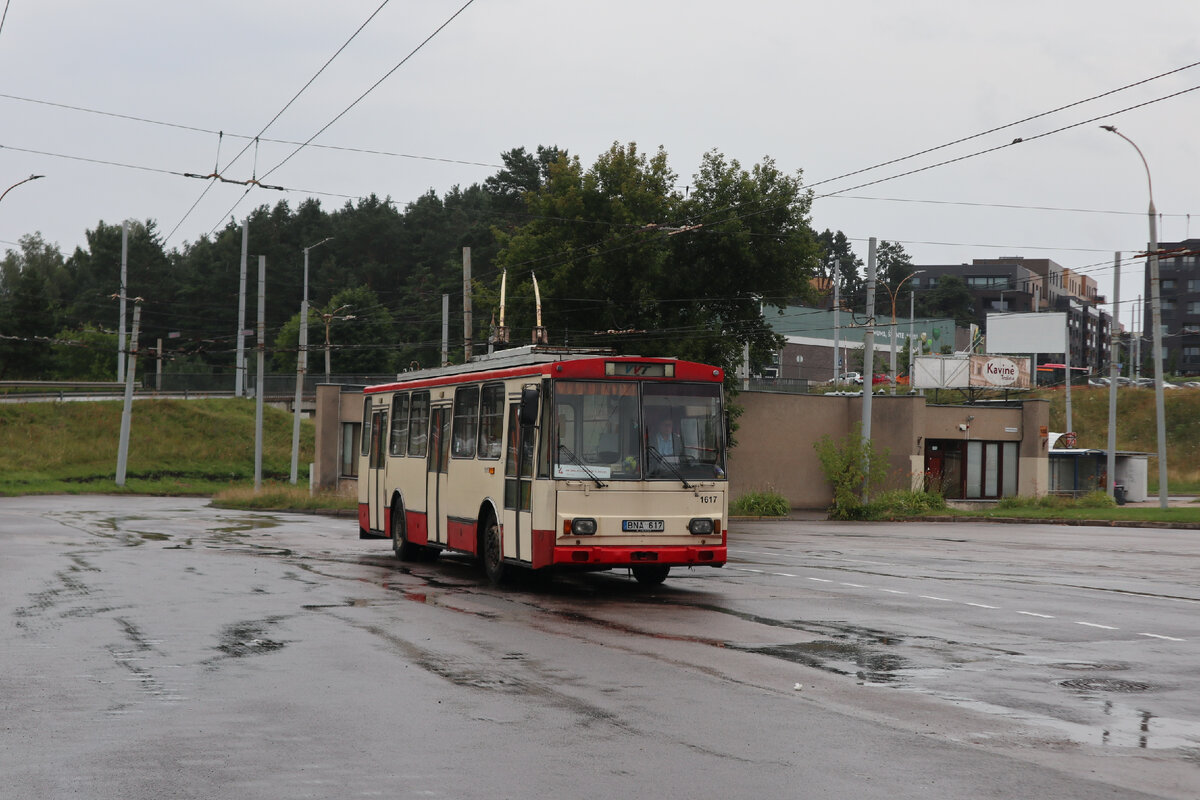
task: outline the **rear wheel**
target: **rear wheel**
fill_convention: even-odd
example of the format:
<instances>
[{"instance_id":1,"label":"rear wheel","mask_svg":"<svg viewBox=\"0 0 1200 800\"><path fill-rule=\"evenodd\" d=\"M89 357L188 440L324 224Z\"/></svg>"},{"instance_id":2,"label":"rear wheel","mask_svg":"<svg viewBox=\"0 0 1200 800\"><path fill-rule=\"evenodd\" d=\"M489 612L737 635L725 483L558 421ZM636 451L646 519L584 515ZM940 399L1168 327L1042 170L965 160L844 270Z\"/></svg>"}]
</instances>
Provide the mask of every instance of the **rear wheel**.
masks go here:
<instances>
[{"instance_id":1,"label":"rear wheel","mask_svg":"<svg viewBox=\"0 0 1200 800\"><path fill-rule=\"evenodd\" d=\"M501 529L494 517L489 517L485 522L482 532L482 544L480 551L485 572L491 584L498 585L504 581L507 576L508 568L503 560L502 551L502 536Z\"/></svg>"},{"instance_id":2,"label":"rear wheel","mask_svg":"<svg viewBox=\"0 0 1200 800\"><path fill-rule=\"evenodd\" d=\"M406 519L401 502L397 498L392 505L390 515L393 549L397 557L402 561L416 561L420 556L423 548L408 541L406 535Z\"/></svg>"},{"instance_id":3,"label":"rear wheel","mask_svg":"<svg viewBox=\"0 0 1200 800\"><path fill-rule=\"evenodd\" d=\"M663 583L669 574L670 567L662 565L639 565L631 567L632 574L639 584L647 586L655 586Z\"/></svg>"}]
</instances>

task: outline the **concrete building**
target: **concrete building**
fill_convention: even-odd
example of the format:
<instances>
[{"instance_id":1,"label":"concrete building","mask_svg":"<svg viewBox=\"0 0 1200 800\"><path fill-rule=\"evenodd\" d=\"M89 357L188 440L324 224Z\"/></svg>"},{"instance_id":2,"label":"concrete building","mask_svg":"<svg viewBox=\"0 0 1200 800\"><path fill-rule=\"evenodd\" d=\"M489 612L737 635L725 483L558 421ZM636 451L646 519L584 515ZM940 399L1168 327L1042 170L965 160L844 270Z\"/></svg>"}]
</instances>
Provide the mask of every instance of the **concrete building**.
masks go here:
<instances>
[{"instance_id":1,"label":"concrete building","mask_svg":"<svg viewBox=\"0 0 1200 800\"><path fill-rule=\"evenodd\" d=\"M986 336L986 314L992 312L1062 312L1068 315L1071 364L1099 373L1107 370L1111 352L1112 316L1099 307L1107 302L1100 294L1094 278L1062 266L1049 259L1031 259L1013 256L994 259L975 259L970 264L913 266L923 272L912 279L915 291L930 290L947 275L954 275L962 279L975 298L974 309L977 323ZM1062 362L1066 354L1060 353L1038 354L1040 363L1051 361Z\"/></svg>"},{"instance_id":2,"label":"concrete building","mask_svg":"<svg viewBox=\"0 0 1200 800\"><path fill-rule=\"evenodd\" d=\"M1177 242L1160 243L1159 273L1162 311L1164 371L1188 375L1200 375L1200 239L1189 239ZM1152 351L1149 344L1152 336L1151 293L1149 271L1147 267L1142 297L1142 334L1144 338L1141 353L1148 364ZM1152 373L1148 367L1143 373Z\"/></svg>"}]
</instances>

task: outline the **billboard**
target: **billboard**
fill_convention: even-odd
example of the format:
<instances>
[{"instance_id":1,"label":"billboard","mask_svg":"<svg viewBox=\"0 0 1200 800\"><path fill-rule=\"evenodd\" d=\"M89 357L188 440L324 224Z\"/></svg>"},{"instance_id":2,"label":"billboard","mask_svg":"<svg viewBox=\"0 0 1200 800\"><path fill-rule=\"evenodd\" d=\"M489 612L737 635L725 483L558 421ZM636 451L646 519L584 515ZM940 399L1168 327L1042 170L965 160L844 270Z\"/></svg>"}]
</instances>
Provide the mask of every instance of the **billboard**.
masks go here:
<instances>
[{"instance_id":1,"label":"billboard","mask_svg":"<svg viewBox=\"0 0 1200 800\"><path fill-rule=\"evenodd\" d=\"M915 359L912 380L912 388L921 389L983 388L990 389L1032 389L1031 359L1027 357L1012 357L966 354L956 354L949 356L922 356Z\"/></svg>"},{"instance_id":2,"label":"billboard","mask_svg":"<svg viewBox=\"0 0 1200 800\"><path fill-rule=\"evenodd\" d=\"M1044 312L1040 313L990 313L986 315L986 349L989 354L1021 353L1065 353L1067 349L1067 314L1062 312Z\"/></svg>"}]
</instances>

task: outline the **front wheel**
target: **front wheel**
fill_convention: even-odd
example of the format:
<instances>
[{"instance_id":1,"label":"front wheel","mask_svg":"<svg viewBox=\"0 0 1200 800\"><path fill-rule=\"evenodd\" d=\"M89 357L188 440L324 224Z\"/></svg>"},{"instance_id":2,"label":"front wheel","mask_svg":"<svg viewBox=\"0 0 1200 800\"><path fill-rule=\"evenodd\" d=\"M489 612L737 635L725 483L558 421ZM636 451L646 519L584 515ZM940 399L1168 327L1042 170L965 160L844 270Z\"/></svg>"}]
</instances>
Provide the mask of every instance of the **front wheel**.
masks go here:
<instances>
[{"instance_id":1,"label":"front wheel","mask_svg":"<svg viewBox=\"0 0 1200 800\"><path fill-rule=\"evenodd\" d=\"M502 534L500 526L493 517L489 517L483 528L481 553L484 569L490 583L495 586L500 585L507 576L508 568L503 559L502 550Z\"/></svg>"},{"instance_id":2,"label":"front wheel","mask_svg":"<svg viewBox=\"0 0 1200 800\"><path fill-rule=\"evenodd\" d=\"M631 567L632 574L639 584L646 586L655 586L663 583L669 574L670 567L662 565L638 565Z\"/></svg>"},{"instance_id":3,"label":"front wheel","mask_svg":"<svg viewBox=\"0 0 1200 800\"><path fill-rule=\"evenodd\" d=\"M408 541L406 535L406 524L404 511L400 501L396 499L391 506L390 517L393 549L396 556L402 561L415 561L419 558L423 548Z\"/></svg>"}]
</instances>

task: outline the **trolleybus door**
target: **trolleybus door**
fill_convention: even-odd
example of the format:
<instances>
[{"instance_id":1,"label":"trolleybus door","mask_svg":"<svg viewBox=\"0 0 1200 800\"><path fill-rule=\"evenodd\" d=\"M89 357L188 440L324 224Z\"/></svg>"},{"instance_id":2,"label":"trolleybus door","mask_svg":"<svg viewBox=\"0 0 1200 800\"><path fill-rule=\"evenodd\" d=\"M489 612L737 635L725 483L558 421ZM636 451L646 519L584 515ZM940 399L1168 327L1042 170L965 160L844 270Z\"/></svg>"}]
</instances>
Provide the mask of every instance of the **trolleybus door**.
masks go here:
<instances>
[{"instance_id":1,"label":"trolleybus door","mask_svg":"<svg viewBox=\"0 0 1200 800\"><path fill-rule=\"evenodd\" d=\"M386 531L386 483L384 479L384 468L386 464L386 442L388 414L387 409L373 410L370 431L370 447L367 478L368 484L370 517L370 526L373 530Z\"/></svg>"},{"instance_id":2,"label":"trolleybus door","mask_svg":"<svg viewBox=\"0 0 1200 800\"><path fill-rule=\"evenodd\" d=\"M427 455L427 474L426 507L428 541L433 542L446 543L445 510L442 495L446 483L449 458L451 406L432 407L430 415L429 441Z\"/></svg>"},{"instance_id":3,"label":"trolleybus door","mask_svg":"<svg viewBox=\"0 0 1200 800\"><path fill-rule=\"evenodd\" d=\"M502 525L503 537L503 557L532 561L532 525L531 498L534 469L536 428L532 426L522 428L520 424L520 403L511 403L508 412L504 502Z\"/></svg>"}]
</instances>

